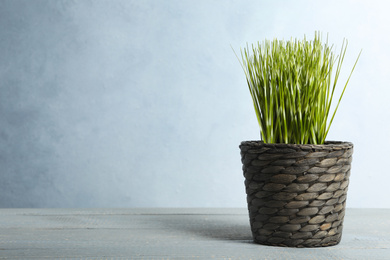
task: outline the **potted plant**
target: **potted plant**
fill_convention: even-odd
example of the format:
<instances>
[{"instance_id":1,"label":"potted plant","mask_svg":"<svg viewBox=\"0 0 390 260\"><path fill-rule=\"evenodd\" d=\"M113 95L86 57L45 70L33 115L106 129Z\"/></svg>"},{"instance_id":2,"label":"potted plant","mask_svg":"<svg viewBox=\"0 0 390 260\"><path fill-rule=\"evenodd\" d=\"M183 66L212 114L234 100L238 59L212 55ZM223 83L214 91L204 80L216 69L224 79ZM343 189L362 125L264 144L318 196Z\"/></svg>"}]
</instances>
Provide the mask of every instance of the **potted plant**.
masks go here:
<instances>
[{"instance_id":1,"label":"potted plant","mask_svg":"<svg viewBox=\"0 0 390 260\"><path fill-rule=\"evenodd\" d=\"M261 42L241 50L241 65L245 73L260 129L261 141L245 141L240 144L251 229L254 241L260 244L295 247L316 247L336 245L340 242L352 159L353 146L352 142L326 141L326 137L350 78L360 56L360 53L343 88L332 113L331 107L347 46L347 41L344 41L339 55L335 55L328 42L323 43L320 35L317 31L313 40L297 40L283 41L277 40Z\"/></svg>"}]
</instances>

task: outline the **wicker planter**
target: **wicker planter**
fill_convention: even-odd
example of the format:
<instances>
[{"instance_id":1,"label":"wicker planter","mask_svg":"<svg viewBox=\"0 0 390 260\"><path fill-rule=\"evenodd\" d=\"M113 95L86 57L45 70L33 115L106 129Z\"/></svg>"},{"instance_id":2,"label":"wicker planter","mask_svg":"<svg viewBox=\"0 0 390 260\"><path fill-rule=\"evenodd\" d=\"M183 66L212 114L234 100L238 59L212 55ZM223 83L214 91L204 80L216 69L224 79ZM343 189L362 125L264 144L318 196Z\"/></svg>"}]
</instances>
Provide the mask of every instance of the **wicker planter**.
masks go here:
<instances>
[{"instance_id":1,"label":"wicker planter","mask_svg":"<svg viewBox=\"0 0 390 260\"><path fill-rule=\"evenodd\" d=\"M349 180L353 149L353 144L348 142L328 142L323 145L268 144L258 141L247 141L240 144L248 205L250 223L254 241L261 244L278 246L301 247L319 247L337 245L341 239L347 192Z\"/></svg>"}]
</instances>

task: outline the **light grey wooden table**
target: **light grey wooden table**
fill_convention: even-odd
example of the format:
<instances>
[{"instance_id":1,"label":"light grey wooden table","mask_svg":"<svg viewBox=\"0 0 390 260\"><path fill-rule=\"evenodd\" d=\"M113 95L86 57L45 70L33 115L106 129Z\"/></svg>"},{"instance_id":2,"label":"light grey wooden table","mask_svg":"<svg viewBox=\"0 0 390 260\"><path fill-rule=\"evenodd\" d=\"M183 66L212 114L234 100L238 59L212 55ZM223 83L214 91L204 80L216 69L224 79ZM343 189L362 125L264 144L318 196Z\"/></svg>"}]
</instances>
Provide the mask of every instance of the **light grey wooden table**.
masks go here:
<instances>
[{"instance_id":1,"label":"light grey wooden table","mask_svg":"<svg viewBox=\"0 0 390 260\"><path fill-rule=\"evenodd\" d=\"M300 259L371 259L390 260L390 209L347 209L342 240L340 244L332 247L303 249L275 247L259 245L252 242L247 213L247 209L213 209L208 209L0 209L0 259L166 259Z\"/></svg>"}]
</instances>

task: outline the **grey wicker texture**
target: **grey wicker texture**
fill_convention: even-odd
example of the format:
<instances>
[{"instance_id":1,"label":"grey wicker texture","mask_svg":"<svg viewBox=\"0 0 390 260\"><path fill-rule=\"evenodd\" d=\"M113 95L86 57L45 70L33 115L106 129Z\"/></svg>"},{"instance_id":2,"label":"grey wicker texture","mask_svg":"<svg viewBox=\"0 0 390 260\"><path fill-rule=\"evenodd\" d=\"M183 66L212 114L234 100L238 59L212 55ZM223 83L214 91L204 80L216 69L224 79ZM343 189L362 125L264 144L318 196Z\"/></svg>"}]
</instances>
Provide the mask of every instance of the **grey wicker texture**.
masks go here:
<instances>
[{"instance_id":1,"label":"grey wicker texture","mask_svg":"<svg viewBox=\"0 0 390 260\"><path fill-rule=\"evenodd\" d=\"M349 142L327 142L321 145L273 144L266 144L260 141L245 141L240 145L246 189L250 223L254 241L261 244L278 246L301 247L316 247L337 245L341 239L343 223L353 150L353 144Z\"/></svg>"}]
</instances>

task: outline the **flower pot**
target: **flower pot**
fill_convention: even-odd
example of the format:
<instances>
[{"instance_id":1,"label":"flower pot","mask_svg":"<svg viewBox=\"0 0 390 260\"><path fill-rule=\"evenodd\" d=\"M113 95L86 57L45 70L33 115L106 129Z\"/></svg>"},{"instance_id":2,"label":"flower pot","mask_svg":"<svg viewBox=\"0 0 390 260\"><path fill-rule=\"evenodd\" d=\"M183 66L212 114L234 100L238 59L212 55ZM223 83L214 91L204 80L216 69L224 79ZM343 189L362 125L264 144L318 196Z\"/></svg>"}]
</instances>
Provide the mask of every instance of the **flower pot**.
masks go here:
<instances>
[{"instance_id":1,"label":"flower pot","mask_svg":"<svg viewBox=\"0 0 390 260\"><path fill-rule=\"evenodd\" d=\"M245 141L240 144L250 221L253 238L256 243L267 245L295 247L319 247L337 245L341 239L353 149L353 144L349 142L327 142L322 145L274 144L266 144L261 141Z\"/></svg>"}]
</instances>

